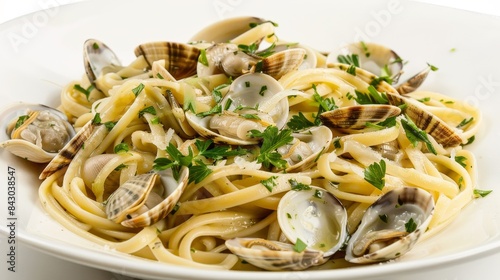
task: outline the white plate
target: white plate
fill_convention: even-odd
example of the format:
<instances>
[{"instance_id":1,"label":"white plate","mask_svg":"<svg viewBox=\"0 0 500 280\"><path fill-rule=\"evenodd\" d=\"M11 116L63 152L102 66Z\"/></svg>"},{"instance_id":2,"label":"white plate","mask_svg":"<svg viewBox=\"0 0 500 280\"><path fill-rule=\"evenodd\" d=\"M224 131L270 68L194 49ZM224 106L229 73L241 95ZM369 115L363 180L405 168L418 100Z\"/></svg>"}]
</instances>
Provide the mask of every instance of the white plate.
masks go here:
<instances>
[{"instance_id":1,"label":"white plate","mask_svg":"<svg viewBox=\"0 0 500 280\"><path fill-rule=\"evenodd\" d=\"M500 198L500 189L496 180L495 161L500 155L494 143L500 136L500 124L496 119L500 98L500 75L498 71L500 36L500 19L436 6L395 0L362 2L306 1L289 1L285 2L228 0L202 1L182 0L184 1L89 1L39 12L8 22L0 27L0 68L2 105L20 101L45 103L56 106L59 102L59 91L63 85L83 75L82 44L86 38L98 38L113 48L126 64L133 58L133 48L139 43L156 40L184 41L205 25L224 18L242 15L252 15L270 19L280 24L277 34L282 38L307 44L328 51L344 43L359 40L378 42L393 47L408 63L407 74L419 70L428 62L440 68L425 83L424 88L466 100L480 107L484 115L484 124L471 148L477 155L479 177L478 188L495 190L486 198L474 201L452 225L438 235L422 243L404 258L387 264L327 271L267 273L229 272L211 272L144 261L90 244L61 227L43 212L37 197L39 167L27 163L2 150L0 156L1 184L6 185L6 171L8 166L15 168L17 176L17 238L28 245L52 255L85 265L127 275L151 279L175 278L180 279L253 279L262 278L285 279L354 279L364 277L380 277L387 278L412 272L454 265L500 251L500 208L495 205ZM1 233L7 234L6 192L2 190L0 200Z\"/></svg>"}]
</instances>

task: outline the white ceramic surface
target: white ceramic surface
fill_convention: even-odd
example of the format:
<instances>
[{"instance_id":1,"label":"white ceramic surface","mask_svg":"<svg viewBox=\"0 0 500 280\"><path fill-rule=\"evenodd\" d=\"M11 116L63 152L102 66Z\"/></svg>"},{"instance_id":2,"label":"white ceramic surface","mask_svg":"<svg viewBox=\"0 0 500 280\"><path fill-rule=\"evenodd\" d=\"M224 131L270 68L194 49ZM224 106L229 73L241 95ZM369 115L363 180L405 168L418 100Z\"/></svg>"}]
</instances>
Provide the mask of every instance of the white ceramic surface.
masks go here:
<instances>
[{"instance_id":1,"label":"white ceramic surface","mask_svg":"<svg viewBox=\"0 0 500 280\"><path fill-rule=\"evenodd\" d=\"M31 252L25 245L53 256L86 266L110 271L102 274L97 270L85 270L105 279L128 279L125 275L151 279L250 279L263 278L286 279L400 279L403 275L407 279L465 279L482 274L481 279L495 279L493 274L484 272L497 260L500 250L500 208L495 206L500 199L500 188L495 180L496 176L495 160L500 154L499 150L494 148L496 139L500 136L500 126L496 120L496 106L500 105L500 73L497 69L500 54L497 50L500 43L500 18L419 3L394 0L344 3L332 1L287 1L285 10L280 2L260 1L248 2L237 0L195 1L91 1L63 7L52 7L3 24L0 28L0 76L2 105L18 101L29 101L57 105L61 86L83 74L81 47L84 40L92 37L104 41L115 50L125 63L132 59L134 46L142 42L156 40L185 41L200 28L219 19L241 15L253 15L271 19L279 23L278 33L282 38L302 42L326 51L353 40L373 41L392 46L408 63L407 74L419 70L428 62L439 67L439 71L432 74L423 87L459 98L463 98L480 107L484 115L484 125L471 148L477 155L480 189L494 189L492 194L469 205L457 221L439 235L420 244L415 250L397 262L367 267L329 271L269 273L208 272L136 260L127 256L107 251L78 238L52 221L42 210L37 200L38 174L41 168L28 164L4 151L0 151L0 183L6 185L6 172L8 165L16 169L18 186L17 201L17 229L18 253ZM6 256L7 193L3 190L0 194L1 255ZM43 279L44 275L62 275L55 266L50 274L7 274L8 279ZM93 275L73 275L72 279L87 279ZM3 260L0 266L1 276L7 269ZM19 271L33 270L19 263ZM45 254L35 253L41 258L45 258Z\"/></svg>"}]
</instances>

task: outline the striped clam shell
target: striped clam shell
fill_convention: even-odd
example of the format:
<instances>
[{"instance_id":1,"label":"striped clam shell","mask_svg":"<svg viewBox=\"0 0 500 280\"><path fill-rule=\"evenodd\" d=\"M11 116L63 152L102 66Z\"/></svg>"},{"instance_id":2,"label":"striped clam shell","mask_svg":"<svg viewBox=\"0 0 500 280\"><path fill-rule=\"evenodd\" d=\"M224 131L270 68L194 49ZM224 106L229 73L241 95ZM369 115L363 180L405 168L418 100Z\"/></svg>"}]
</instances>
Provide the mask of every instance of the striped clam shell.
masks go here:
<instances>
[{"instance_id":1,"label":"striped clam shell","mask_svg":"<svg viewBox=\"0 0 500 280\"><path fill-rule=\"evenodd\" d=\"M260 268L271 271L294 270L303 270L310 267L323 264L328 258L323 258L323 252L314 250L307 249L299 253L293 249L293 245L286 243L257 238L235 238L233 239L226 240L225 244L231 252L253 265Z\"/></svg>"},{"instance_id":2,"label":"striped clam shell","mask_svg":"<svg viewBox=\"0 0 500 280\"><path fill-rule=\"evenodd\" d=\"M289 49L275 53L263 59L261 63L261 70L262 72L271 76L277 80L287 73L298 69L301 65L304 60L306 54L306 50L299 48L292 48L294 49ZM252 72L257 70L257 64Z\"/></svg>"},{"instance_id":3,"label":"striped clam shell","mask_svg":"<svg viewBox=\"0 0 500 280\"><path fill-rule=\"evenodd\" d=\"M154 61L165 60L165 68L174 78L178 80L195 75L198 61L198 57L200 54L200 50L192 45L182 43L158 41L159 42L150 42L142 44L136 47L134 51L136 56L144 56L144 57L151 67Z\"/></svg>"},{"instance_id":4,"label":"striped clam shell","mask_svg":"<svg viewBox=\"0 0 500 280\"><path fill-rule=\"evenodd\" d=\"M179 173L179 180L174 179L171 169L155 173L149 173L138 175L130 179L119 187L108 199L106 206L106 213L108 218L129 228L136 228L149 226L166 217L172 210L177 203L181 195L188 183L189 172L187 167L183 167ZM160 202L150 198L154 194L156 197L161 196Z\"/></svg>"},{"instance_id":5,"label":"striped clam shell","mask_svg":"<svg viewBox=\"0 0 500 280\"><path fill-rule=\"evenodd\" d=\"M367 209L358 228L349 240L346 252L346 260L355 263L370 263L391 260L403 255L412 249L423 233L425 232L434 212L434 203L433 196L428 192L419 188L407 187L401 187L388 192L382 196ZM408 231L407 225L411 218L416 229ZM385 220L381 218L385 216Z\"/></svg>"},{"instance_id":6,"label":"striped clam shell","mask_svg":"<svg viewBox=\"0 0 500 280\"><path fill-rule=\"evenodd\" d=\"M460 145L465 141L459 133L458 130L450 126L445 122L430 112L426 111L419 102L413 99L399 95L387 94L389 103L395 106L406 105L404 112L415 124L419 128L425 131L429 134L439 143L445 147L451 147Z\"/></svg>"},{"instance_id":7,"label":"striped clam shell","mask_svg":"<svg viewBox=\"0 0 500 280\"><path fill-rule=\"evenodd\" d=\"M80 129L76 134L59 152L47 165L42 171L40 175L39 174L39 179L44 179L69 165L71 161L87 140L93 135L96 130L96 125L90 121ZM106 129L103 129L102 132L106 132Z\"/></svg>"},{"instance_id":8,"label":"striped clam shell","mask_svg":"<svg viewBox=\"0 0 500 280\"><path fill-rule=\"evenodd\" d=\"M334 128L347 128L358 129L365 128L367 123L373 123L375 124L383 121L390 117L396 116L401 113L401 109L396 106L380 104L357 105L342 107L322 113L320 117L324 125Z\"/></svg>"}]
</instances>

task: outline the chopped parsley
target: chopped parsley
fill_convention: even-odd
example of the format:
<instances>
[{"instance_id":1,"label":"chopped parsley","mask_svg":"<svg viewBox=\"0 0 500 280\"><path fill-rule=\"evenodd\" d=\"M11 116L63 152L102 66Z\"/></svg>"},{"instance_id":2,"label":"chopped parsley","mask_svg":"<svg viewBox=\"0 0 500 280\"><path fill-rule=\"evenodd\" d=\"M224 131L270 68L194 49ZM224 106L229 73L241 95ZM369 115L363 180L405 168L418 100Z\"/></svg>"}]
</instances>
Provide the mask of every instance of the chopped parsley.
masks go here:
<instances>
[{"instance_id":1,"label":"chopped parsley","mask_svg":"<svg viewBox=\"0 0 500 280\"><path fill-rule=\"evenodd\" d=\"M375 162L367 167L364 171L364 179L375 187L380 190L382 190L385 185L385 181L386 165L385 161L382 159L379 163Z\"/></svg>"},{"instance_id":2,"label":"chopped parsley","mask_svg":"<svg viewBox=\"0 0 500 280\"><path fill-rule=\"evenodd\" d=\"M208 67L209 65L208 60L206 55L206 51L205 49L201 49L200 52L200 54L198 58L198 62L202 64L203 65Z\"/></svg>"},{"instance_id":3,"label":"chopped parsley","mask_svg":"<svg viewBox=\"0 0 500 280\"><path fill-rule=\"evenodd\" d=\"M386 94L384 93L378 92L374 86L370 85L367 89L369 93L364 93L357 90L355 90L355 96L354 96L350 94L347 96L349 99L354 99L358 103L362 105L367 104L389 104L388 99Z\"/></svg>"},{"instance_id":4,"label":"chopped parsley","mask_svg":"<svg viewBox=\"0 0 500 280\"><path fill-rule=\"evenodd\" d=\"M473 193L476 198L485 197L493 191L491 190L484 190L474 189Z\"/></svg>"},{"instance_id":5,"label":"chopped parsley","mask_svg":"<svg viewBox=\"0 0 500 280\"><path fill-rule=\"evenodd\" d=\"M351 55L338 55L337 57L337 61L344 64L354 65L356 67L360 67L359 61L359 57L357 54L353 54Z\"/></svg>"},{"instance_id":6,"label":"chopped parsley","mask_svg":"<svg viewBox=\"0 0 500 280\"><path fill-rule=\"evenodd\" d=\"M117 144L114 148L114 153L119 154L117 153L127 152L129 151L129 147L127 143L121 143Z\"/></svg>"},{"instance_id":7,"label":"chopped parsley","mask_svg":"<svg viewBox=\"0 0 500 280\"><path fill-rule=\"evenodd\" d=\"M109 121L107 122L105 122L104 125L107 129L109 131L111 131L113 129L117 122Z\"/></svg>"},{"instance_id":8,"label":"chopped parsley","mask_svg":"<svg viewBox=\"0 0 500 280\"><path fill-rule=\"evenodd\" d=\"M215 87L212 91L212 95L214 99L215 102L218 103L222 100L223 96L222 95L221 89L225 88L226 87L230 85L228 84L222 84L220 85Z\"/></svg>"},{"instance_id":9,"label":"chopped parsley","mask_svg":"<svg viewBox=\"0 0 500 280\"><path fill-rule=\"evenodd\" d=\"M82 93L86 96L87 101L89 101L89 97L91 92L93 91L95 87L94 85L90 85L87 89L83 88L80 84L76 84L72 87L76 90Z\"/></svg>"},{"instance_id":10,"label":"chopped parsley","mask_svg":"<svg viewBox=\"0 0 500 280\"><path fill-rule=\"evenodd\" d=\"M222 113L222 106L221 104L217 104L209 110L207 111L196 114L199 117L203 117L201 118L208 116Z\"/></svg>"},{"instance_id":11,"label":"chopped parsley","mask_svg":"<svg viewBox=\"0 0 500 280\"><path fill-rule=\"evenodd\" d=\"M265 91L267 90L267 86L265 85L263 85L259 91L259 95L264 96Z\"/></svg>"},{"instance_id":12,"label":"chopped parsley","mask_svg":"<svg viewBox=\"0 0 500 280\"><path fill-rule=\"evenodd\" d=\"M464 156L455 156L454 158L456 162L460 164L461 166L465 168L467 166L466 162L467 158Z\"/></svg>"},{"instance_id":13,"label":"chopped parsley","mask_svg":"<svg viewBox=\"0 0 500 280\"><path fill-rule=\"evenodd\" d=\"M21 115L23 116L19 116L16 122L14 130L15 129L17 129L22 126L27 119L29 119L29 115Z\"/></svg>"},{"instance_id":14,"label":"chopped parsley","mask_svg":"<svg viewBox=\"0 0 500 280\"><path fill-rule=\"evenodd\" d=\"M293 247L293 249L294 251L299 253L304 251L307 247L307 244L304 242L299 238L298 237Z\"/></svg>"},{"instance_id":15,"label":"chopped parsley","mask_svg":"<svg viewBox=\"0 0 500 280\"><path fill-rule=\"evenodd\" d=\"M100 113L96 113L94 116L93 120L92 118L92 124L97 125L101 124L101 122Z\"/></svg>"},{"instance_id":16,"label":"chopped parsley","mask_svg":"<svg viewBox=\"0 0 500 280\"><path fill-rule=\"evenodd\" d=\"M145 86L144 84L140 83L137 87L133 88L132 91L136 97L137 97L144 88Z\"/></svg>"},{"instance_id":17,"label":"chopped parsley","mask_svg":"<svg viewBox=\"0 0 500 280\"><path fill-rule=\"evenodd\" d=\"M439 68L435 66L430 64L431 63L427 63L428 66L430 67L431 71L437 71Z\"/></svg>"},{"instance_id":18,"label":"chopped parsley","mask_svg":"<svg viewBox=\"0 0 500 280\"><path fill-rule=\"evenodd\" d=\"M276 176L272 176L267 179L263 180L260 181L262 185L264 185L269 192L272 192L273 189L277 184L275 180L275 179L279 178Z\"/></svg>"},{"instance_id":19,"label":"chopped parsley","mask_svg":"<svg viewBox=\"0 0 500 280\"><path fill-rule=\"evenodd\" d=\"M150 107L147 107L139 111L139 118L140 118L146 113L153 114L151 115L156 115L156 111L154 107L152 106L148 106Z\"/></svg>"},{"instance_id":20,"label":"chopped parsley","mask_svg":"<svg viewBox=\"0 0 500 280\"><path fill-rule=\"evenodd\" d=\"M311 188L310 186L296 181L295 179L289 179L288 181L291 187L291 190L298 191L306 190L310 190Z\"/></svg>"},{"instance_id":21,"label":"chopped parsley","mask_svg":"<svg viewBox=\"0 0 500 280\"><path fill-rule=\"evenodd\" d=\"M276 149L289 143L293 140L293 136L291 136L292 131L289 129L283 129L280 132L276 126L267 126L263 133L257 130L250 130L250 137L254 138L256 137L264 139L260 148L260 153L257 158L257 162L263 164L267 168L274 166L279 169L282 169L286 167L287 161L282 158L281 154L276 151Z\"/></svg>"},{"instance_id":22,"label":"chopped parsley","mask_svg":"<svg viewBox=\"0 0 500 280\"><path fill-rule=\"evenodd\" d=\"M119 171L127 167L127 165L126 165L122 163L122 164L119 165L114 169L115 171Z\"/></svg>"},{"instance_id":23,"label":"chopped parsley","mask_svg":"<svg viewBox=\"0 0 500 280\"><path fill-rule=\"evenodd\" d=\"M406 136L410 142L411 142L414 147L418 144L419 141L424 142L428 150L434 154L438 154L429 139L426 132L420 129L408 118L406 119L401 119L401 123L404 129Z\"/></svg>"},{"instance_id":24,"label":"chopped parsley","mask_svg":"<svg viewBox=\"0 0 500 280\"><path fill-rule=\"evenodd\" d=\"M382 222L387 223L388 223L388 218L387 214L381 214L383 215L379 215L379 218Z\"/></svg>"},{"instance_id":25,"label":"chopped parsley","mask_svg":"<svg viewBox=\"0 0 500 280\"><path fill-rule=\"evenodd\" d=\"M248 153L248 150L242 148L238 146L237 148L232 148L231 146L217 145L212 145L214 141L210 140L204 140L196 139L195 145L199 152L199 155L203 156L206 158L214 160L219 160L233 156L244 155Z\"/></svg>"},{"instance_id":26,"label":"chopped parsley","mask_svg":"<svg viewBox=\"0 0 500 280\"><path fill-rule=\"evenodd\" d=\"M468 119L463 119L457 126L457 128L461 128L467 125L472 122L474 118L472 117Z\"/></svg>"},{"instance_id":27,"label":"chopped parsley","mask_svg":"<svg viewBox=\"0 0 500 280\"><path fill-rule=\"evenodd\" d=\"M413 219L414 218L410 218L408 222L406 223L405 224L405 228L408 233L414 232L417 228L417 225Z\"/></svg>"}]
</instances>

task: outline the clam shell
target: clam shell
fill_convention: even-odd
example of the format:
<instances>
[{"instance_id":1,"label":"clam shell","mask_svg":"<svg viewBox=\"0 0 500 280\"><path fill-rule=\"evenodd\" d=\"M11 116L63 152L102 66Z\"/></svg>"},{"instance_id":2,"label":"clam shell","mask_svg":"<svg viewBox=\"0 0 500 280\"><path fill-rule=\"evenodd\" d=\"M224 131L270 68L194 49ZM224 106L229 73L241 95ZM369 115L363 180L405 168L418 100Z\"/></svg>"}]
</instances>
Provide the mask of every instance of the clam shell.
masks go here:
<instances>
[{"instance_id":1,"label":"clam shell","mask_svg":"<svg viewBox=\"0 0 500 280\"><path fill-rule=\"evenodd\" d=\"M151 67L154 61L165 60L165 68L174 78L178 80L195 75L196 73L198 58L200 54L200 50L192 45L173 42L150 42L139 45L135 48L134 52L136 56L143 56Z\"/></svg>"},{"instance_id":2,"label":"clam shell","mask_svg":"<svg viewBox=\"0 0 500 280\"><path fill-rule=\"evenodd\" d=\"M403 65L403 61L396 52L385 46L370 42L355 42L342 47L330 53L327 58L327 64L342 62L337 58L341 55L351 55L355 54L358 55L359 67L368 71L378 76L382 76L383 69L389 70L390 77L393 84L397 83L399 78L402 73Z\"/></svg>"},{"instance_id":3,"label":"clam shell","mask_svg":"<svg viewBox=\"0 0 500 280\"><path fill-rule=\"evenodd\" d=\"M313 266L323 264L327 259L323 258L323 253L320 251L306 249L300 253L293 250L293 245L286 243L275 241L271 241L258 238L235 238L233 239L226 240L225 244L231 252L253 265L260 268L271 271L294 270L303 270Z\"/></svg>"},{"instance_id":4,"label":"clam shell","mask_svg":"<svg viewBox=\"0 0 500 280\"><path fill-rule=\"evenodd\" d=\"M463 139L458 130L450 126L438 117L430 112L426 111L421 103L413 99L399 95L387 94L389 103L395 106L406 104L406 107L403 112L414 122L417 127L425 131L429 134L439 143L445 147L453 147L465 143L465 139Z\"/></svg>"},{"instance_id":5,"label":"clam shell","mask_svg":"<svg viewBox=\"0 0 500 280\"><path fill-rule=\"evenodd\" d=\"M412 92L419 88L421 85L426 79L431 70L431 69L430 65L423 70L419 72L400 84L396 86L396 90L401 94L407 94Z\"/></svg>"},{"instance_id":6,"label":"clam shell","mask_svg":"<svg viewBox=\"0 0 500 280\"><path fill-rule=\"evenodd\" d=\"M277 215L279 224L282 231L289 241L295 243L298 238L304 242L309 250L321 251L325 257L331 256L341 248L347 238L347 213L345 208L339 200L334 195L323 189L311 185L310 189L300 190L292 190L288 192L282 197L278 206Z\"/></svg>"},{"instance_id":7,"label":"clam shell","mask_svg":"<svg viewBox=\"0 0 500 280\"><path fill-rule=\"evenodd\" d=\"M178 180L174 179L171 168L157 173L150 173L138 175L130 179L119 187L107 200L106 211L108 218L127 227L133 228L144 227L151 225L166 217L170 213L177 203L188 182L189 171L187 167L183 167L180 171Z\"/></svg>"},{"instance_id":8,"label":"clam shell","mask_svg":"<svg viewBox=\"0 0 500 280\"><path fill-rule=\"evenodd\" d=\"M267 20L261 18L255 17L244 16L240 17L237 17L225 19L214 23L209 25L198 31L195 35L190 38L189 42L205 41L217 43L222 43L229 42L233 39L244 33L252 28L250 24L260 24L266 22Z\"/></svg>"},{"instance_id":9,"label":"clam shell","mask_svg":"<svg viewBox=\"0 0 500 280\"><path fill-rule=\"evenodd\" d=\"M85 71L90 82L93 83L97 78L101 76L103 69L110 66L113 67L115 66L120 67L121 63L116 55L107 45L100 41L95 39L89 39L84 42L83 51L83 55L84 65Z\"/></svg>"},{"instance_id":10,"label":"clam shell","mask_svg":"<svg viewBox=\"0 0 500 280\"><path fill-rule=\"evenodd\" d=\"M19 131L28 125L28 121L31 123L37 116L38 112L45 111L49 111L51 116L60 120L64 125L68 138L67 140L62 139L63 142L69 141L69 139L75 135L75 130L69 122L65 114L53 108L40 104L18 103L5 108L0 114L0 118L4 121L3 129L0 133L0 146L15 155L33 162L39 163L43 163L51 161L56 156L58 151L54 150L54 152L42 150L42 147L27 141L21 138L17 139L11 139L11 133L14 128L14 124L20 116L34 114L30 119L26 120L22 127L18 128Z\"/></svg>"},{"instance_id":11,"label":"clam shell","mask_svg":"<svg viewBox=\"0 0 500 280\"><path fill-rule=\"evenodd\" d=\"M328 127L324 126L317 126L304 131L292 134L292 136L301 144L295 143L278 148L278 152L281 154L283 159L287 160L289 167L286 168L286 172L294 172L307 170L313 165L320 154L329 150L331 144L333 139L333 133ZM304 146L297 146L299 145L306 145L306 151L303 150Z\"/></svg>"},{"instance_id":12,"label":"clam shell","mask_svg":"<svg viewBox=\"0 0 500 280\"><path fill-rule=\"evenodd\" d=\"M403 255L411 250L420 237L426 230L429 223L433 215L434 207L434 203L433 196L426 191L418 188L403 187L388 192L371 205L366 211L358 228L349 240L346 252L346 260L355 263L366 263L379 262L393 259ZM411 223L410 220L417 226L413 231L408 231L407 225Z\"/></svg>"},{"instance_id":13,"label":"clam shell","mask_svg":"<svg viewBox=\"0 0 500 280\"><path fill-rule=\"evenodd\" d=\"M375 124L384 121L388 118L399 115L401 113L401 109L395 106L379 104L368 104L366 105L358 105L342 107L335 109L331 111L323 112L320 116L321 121L327 126L334 128L347 128L358 129L365 128L367 123L373 123Z\"/></svg>"},{"instance_id":14,"label":"clam shell","mask_svg":"<svg viewBox=\"0 0 500 280\"><path fill-rule=\"evenodd\" d=\"M269 75L278 80L284 75L299 68L303 62L306 54L306 50L299 48L293 48L273 54L263 59L261 63L261 71L264 73ZM257 71L258 63L255 67L252 72Z\"/></svg>"}]
</instances>

